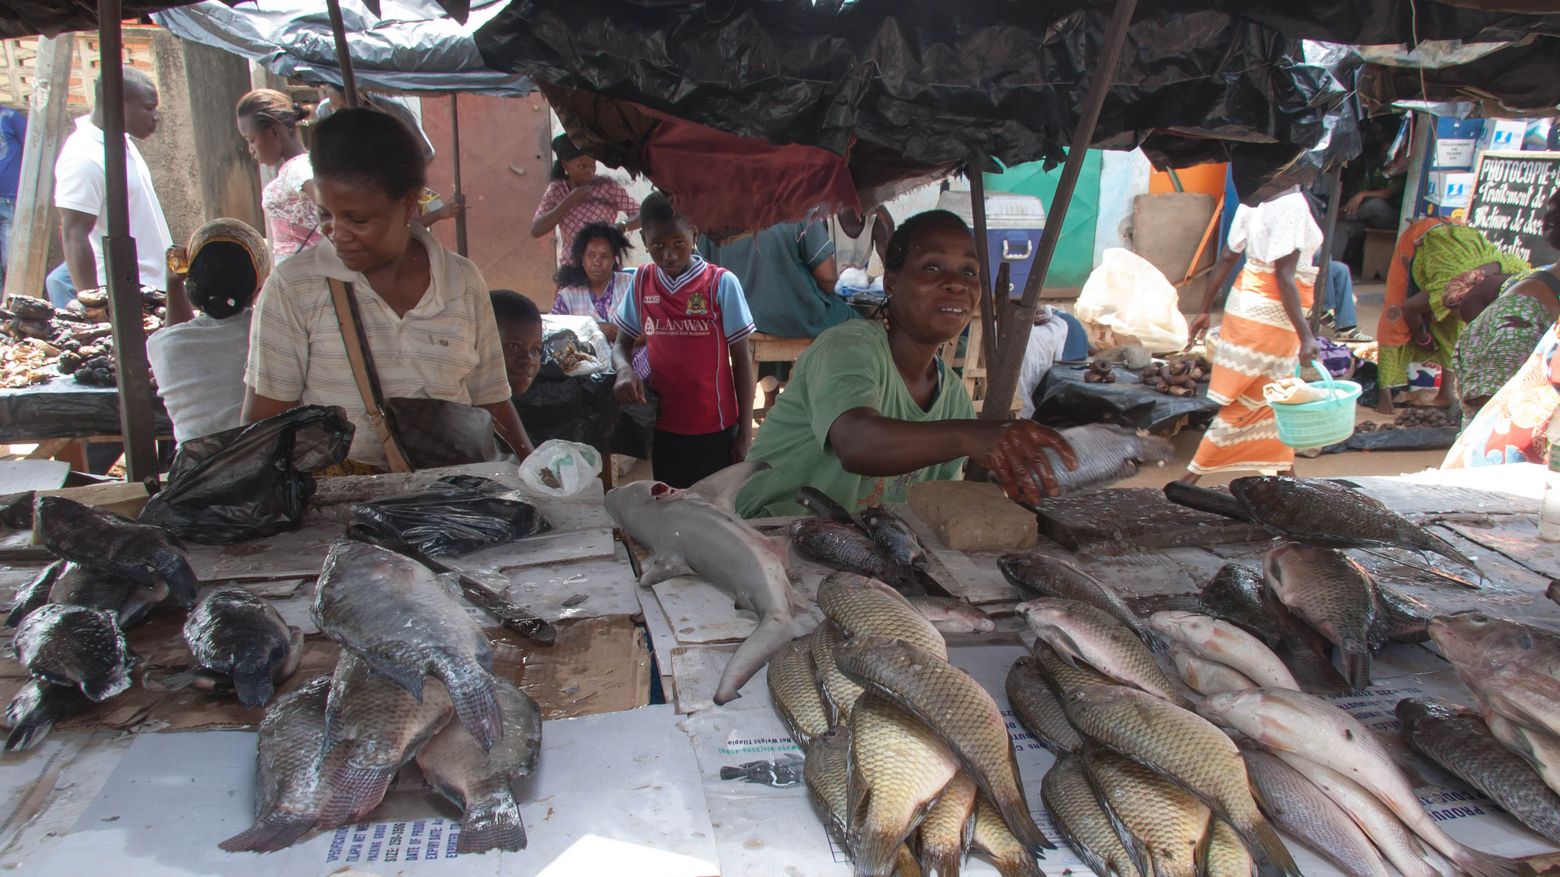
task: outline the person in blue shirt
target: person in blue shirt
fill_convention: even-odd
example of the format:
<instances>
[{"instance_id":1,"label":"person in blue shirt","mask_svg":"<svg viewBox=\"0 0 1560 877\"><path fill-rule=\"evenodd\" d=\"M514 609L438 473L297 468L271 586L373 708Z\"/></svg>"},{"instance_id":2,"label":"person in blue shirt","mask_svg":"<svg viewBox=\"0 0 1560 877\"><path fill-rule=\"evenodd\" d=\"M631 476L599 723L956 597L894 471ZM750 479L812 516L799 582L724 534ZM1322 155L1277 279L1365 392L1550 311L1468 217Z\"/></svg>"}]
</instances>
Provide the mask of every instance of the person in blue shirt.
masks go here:
<instances>
[{"instance_id":1,"label":"person in blue shirt","mask_svg":"<svg viewBox=\"0 0 1560 877\"><path fill-rule=\"evenodd\" d=\"M4 278L8 256L8 243L18 189L26 129L26 115L13 108L0 105L0 278Z\"/></svg>"}]
</instances>

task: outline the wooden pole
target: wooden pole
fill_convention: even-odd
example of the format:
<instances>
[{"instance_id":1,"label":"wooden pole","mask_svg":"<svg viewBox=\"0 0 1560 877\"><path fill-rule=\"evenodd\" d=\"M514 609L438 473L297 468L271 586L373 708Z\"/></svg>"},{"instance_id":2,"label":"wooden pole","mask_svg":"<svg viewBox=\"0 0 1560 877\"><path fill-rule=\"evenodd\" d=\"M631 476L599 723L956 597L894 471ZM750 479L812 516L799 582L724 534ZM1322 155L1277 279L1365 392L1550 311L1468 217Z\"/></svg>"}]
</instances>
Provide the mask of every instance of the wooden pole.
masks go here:
<instances>
[{"instance_id":1,"label":"wooden pole","mask_svg":"<svg viewBox=\"0 0 1560 877\"><path fill-rule=\"evenodd\" d=\"M980 315L982 334L982 365L989 370L994 362L998 332L996 295L1006 296L1006 290L994 291L988 244L988 228L983 176L984 154L977 154L966 167L970 185L971 210L981 284Z\"/></svg>"},{"instance_id":2,"label":"wooden pole","mask_svg":"<svg viewBox=\"0 0 1560 877\"><path fill-rule=\"evenodd\" d=\"M8 299L15 295L38 296L43 294L50 240L54 232L51 219L54 183L53 163L68 123L69 81L74 42L71 34L56 37L42 37L39 42L35 80L32 94L13 220L7 245L4 295Z\"/></svg>"},{"instance_id":3,"label":"wooden pole","mask_svg":"<svg viewBox=\"0 0 1560 877\"><path fill-rule=\"evenodd\" d=\"M463 197L461 170L461 155L458 102L458 94L450 93L450 105L452 140L452 174L454 191L452 195L453 203L459 205ZM455 215L455 228L457 253L464 257L468 255L467 220L464 208Z\"/></svg>"},{"instance_id":4,"label":"wooden pole","mask_svg":"<svg viewBox=\"0 0 1560 877\"><path fill-rule=\"evenodd\" d=\"M343 87L348 107L360 107L361 103L353 72L352 61L339 0L327 0L327 9L332 29L337 59L343 82Z\"/></svg>"},{"instance_id":5,"label":"wooden pole","mask_svg":"<svg viewBox=\"0 0 1560 877\"><path fill-rule=\"evenodd\" d=\"M1332 247L1334 241L1341 197L1341 170L1332 170L1325 175L1328 195L1328 203L1323 225L1323 241L1317 279L1313 291L1313 304L1310 315L1310 326L1313 336L1319 332L1321 318L1326 306L1326 295L1329 281Z\"/></svg>"},{"instance_id":6,"label":"wooden pole","mask_svg":"<svg viewBox=\"0 0 1560 877\"><path fill-rule=\"evenodd\" d=\"M143 309L136 241L130 234L128 215L127 158L124 110L124 90L120 0L98 0L102 114L105 151L105 204L107 228L102 247L110 296L110 318L115 350L120 415L128 482L134 483L157 478L152 396L143 322Z\"/></svg>"},{"instance_id":7,"label":"wooden pole","mask_svg":"<svg viewBox=\"0 0 1560 877\"><path fill-rule=\"evenodd\" d=\"M1067 212L1104 103L1117 70L1137 0L1116 0L1100 57L1093 68L1093 78L1081 109L1078 123L1069 143L1068 154L1020 303L1014 311L1005 315L1004 324L1016 327L1032 325L1042 287L1062 232ZM987 396L981 412L982 419L1003 420L1009 417L1027 343L1027 335L1021 331L1001 333L996 358L988 368Z\"/></svg>"}]
</instances>

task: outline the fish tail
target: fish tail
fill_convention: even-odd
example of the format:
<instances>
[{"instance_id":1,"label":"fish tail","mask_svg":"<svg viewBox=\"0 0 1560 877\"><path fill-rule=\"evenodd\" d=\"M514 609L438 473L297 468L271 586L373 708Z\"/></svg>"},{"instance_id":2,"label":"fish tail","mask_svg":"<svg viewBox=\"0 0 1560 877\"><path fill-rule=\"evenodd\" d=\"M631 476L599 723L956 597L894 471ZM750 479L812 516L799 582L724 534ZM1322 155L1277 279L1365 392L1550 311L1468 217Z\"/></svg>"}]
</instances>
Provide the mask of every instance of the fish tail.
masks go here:
<instances>
[{"instance_id":1,"label":"fish tail","mask_svg":"<svg viewBox=\"0 0 1560 877\"><path fill-rule=\"evenodd\" d=\"M8 752L26 751L37 745L47 735L54 725L54 717L45 714L42 710L34 710L24 716L13 725L5 740L4 750Z\"/></svg>"},{"instance_id":2,"label":"fish tail","mask_svg":"<svg viewBox=\"0 0 1560 877\"><path fill-rule=\"evenodd\" d=\"M959 877L964 851L959 844L938 843L934 844L926 843L923 838L917 863L918 872L928 877ZM909 851L901 847L901 857ZM904 868L900 867L900 872L904 873Z\"/></svg>"},{"instance_id":3,"label":"fish tail","mask_svg":"<svg viewBox=\"0 0 1560 877\"><path fill-rule=\"evenodd\" d=\"M456 714L462 725L486 752L495 742L502 737L503 731L501 713L491 675L479 666L445 654L434 659L434 672L443 682L452 700Z\"/></svg>"},{"instance_id":4,"label":"fish tail","mask_svg":"<svg viewBox=\"0 0 1560 877\"><path fill-rule=\"evenodd\" d=\"M1047 877L1041 869L1034 855L1024 852L1012 851L1000 855L991 853L985 854L1001 877Z\"/></svg>"},{"instance_id":5,"label":"fish tail","mask_svg":"<svg viewBox=\"0 0 1560 877\"><path fill-rule=\"evenodd\" d=\"M1453 859L1457 866L1472 877L1512 877L1518 873L1518 863L1514 860L1473 850L1463 847Z\"/></svg>"},{"instance_id":6,"label":"fish tail","mask_svg":"<svg viewBox=\"0 0 1560 877\"><path fill-rule=\"evenodd\" d=\"M262 666L241 666L234 669L232 676L238 699L245 707L260 708L268 704L274 693L274 685L269 668Z\"/></svg>"},{"instance_id":7,"label":"fish tail","mask_svg":"<svg viewBox=\"0 0 1560 877\"><path fill-rule=\"evenodd\" d=\"M332 794L318 816L318 827L325 829L336 828L358 820L374 809L382 801L395 774L395 768L386 769L380 766L360 767L344 764L336 773L330 783Z\"/></svg>"},{"instance_id":8,"label":"fish tail","mask_svg":"<svg viewBox=\"0 0 1560 877\"><path fill-rule=\"evenodd\" d=\"M285 848L293 844L315 827L316 819L310 816L277 812L273 811L255 822L251 827L221 842L218 847L229 852L271 852Z\"/></svg>"},{"instance_id":9,"label":"fish tail","mask_svg":"<svg viewBox=\"0 0 1560 877\"><path fill-rule=\"evenodd\" d=\"M1372 655L1368 644L1355 644L1343 650L1345 677L1351 688L1355 691L1363 691L1368 688L1370 684L1372 664Z\"/></svg>"},{"instance_id":10,"label":"fish tail","mask_svg":"<svg viewBox=\"0 0 1560 877\"><path fill-rule=\"evenodd\" d=\"M523 822L518 806L513 797L507 790L488 799L476 802L468 808L462 821L457 847L457 853L478 853L496 849L515 851L526 848L527 838Z\"/></svg>"},{"instance_id":11,"label":"fish tail","mask_svg":"<svg viewBox=\"0 0 1560 877\"><path fill-rule=\"evenodd\" d=\"M1275 828L1253 809L1251 820L1243 828L1230 821L1231 826L1236 828L1257 866L1258 877L1301 877L1301 872Z\"/></svg>"},{"instance_id":12,"label":"fish tail","mask_svg":"<svg viewBox=\"0 0 1560 877\"><path fill-rule=\"evenodd\" d=\"M1027 804L1020 793L1015 800L1000 800L994 796L992 798L1009 829L1017 840L1031 853L1036 856L1041 856L1045 850L1053 850L1057 848L1043 832L1030 813Z\"/></svg>"},{"instance_id":13,"label":"fish tail","mask_svg":"<svg viewBox=\"0 0 1560 877\"><path fill-rule=\"evenodd\" d=\"M1325 656L1302 646L1286 646L1276 651L1305 693L1319 695L1348 693L1348 683Z\"/></svg>"},{"instance_id":14,"label":"fish tail","mask_svg":"<svg viewBox=\"0 0 1560 877\"><path fill-rule=\"evenodd\" d=\"M897 849L894 864L893 877L931 877L934 873L940 877L958 877L959 871L959 858L954 858L952 862L952 870L935 872L923 869L923 865L905 844L901 844Z\"/></svg>"},{"instance_id":15,"label":"fish tail","mask_svg":"<svg viewBox=\"0 0 1560 877\"><path fill-rule=\"evenodd\" d=\"M899 858L899 851L904 848L904 833L869 817L856 827L856 843L854 863L854 877L889 877L894 874Z\"/></svg>"}]
</instances>

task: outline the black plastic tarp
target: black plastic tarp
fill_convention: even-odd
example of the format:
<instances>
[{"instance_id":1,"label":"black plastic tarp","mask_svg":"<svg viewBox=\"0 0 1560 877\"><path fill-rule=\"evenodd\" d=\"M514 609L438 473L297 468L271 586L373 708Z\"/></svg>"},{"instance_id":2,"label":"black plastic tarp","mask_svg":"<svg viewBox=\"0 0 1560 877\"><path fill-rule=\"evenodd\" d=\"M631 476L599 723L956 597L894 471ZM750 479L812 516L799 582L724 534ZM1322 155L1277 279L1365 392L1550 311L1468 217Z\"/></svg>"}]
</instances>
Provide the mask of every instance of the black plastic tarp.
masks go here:
<instances>
[{"instance_id":1,"label":"black plastic tarp","mask_svg":"<svg viewBox=\"0 0 1560 877\"><path fill-rule=\"evenodd\" d=\"M119 436L122 432L119 411L119 397L116 388L87 386L69 377L60 377L43 384L17 389L0 389L0 441L17 442L53 438L80 438L94 436ZM158 435L171 434L172 426L160 398L153 397L153 422Z\"/></svg>"},{"instance_id":2,"label":"black plastic tarp","mask_svg":"<svg viewBox=\"0 0 1560 877\"><path fill-rule=\"evenodd\" d=\"M1052 366L1041 379L1032 396L1035 409L1032 419L1044 425L1060 428L1095 423L1106 423L1164 434L1179 426L1191 424L1200 425L1211 419L1221 406L1206 397L1206 385L1200 385L1197 394L1183 397L1161 393L1143 384L1137 374L1121 366L1113 367L1114 383L1089 383L1084 380L1085 364L1061 362Z\"/></svg>"},{"instance_id":3,"label":"black plastic tarp","mask_svg":"<svg viewBox=\"0 0 1560 877\"><path fill-rule=\"evenodd\" d=\"M507 5L508 0L476 0L464 24L451 17L437 0L381 0L377 14L360 0L342 0L342 13L357 83L401 91L446 91L520 97L536 90L527 77L488 69L478 52L472 34ZM341 85L331 26L322 0L270 0L233 6L213 0L154 14L153 20L177 36L254 59L276 74L315 84Z\"/></svg>"}]
</instances>

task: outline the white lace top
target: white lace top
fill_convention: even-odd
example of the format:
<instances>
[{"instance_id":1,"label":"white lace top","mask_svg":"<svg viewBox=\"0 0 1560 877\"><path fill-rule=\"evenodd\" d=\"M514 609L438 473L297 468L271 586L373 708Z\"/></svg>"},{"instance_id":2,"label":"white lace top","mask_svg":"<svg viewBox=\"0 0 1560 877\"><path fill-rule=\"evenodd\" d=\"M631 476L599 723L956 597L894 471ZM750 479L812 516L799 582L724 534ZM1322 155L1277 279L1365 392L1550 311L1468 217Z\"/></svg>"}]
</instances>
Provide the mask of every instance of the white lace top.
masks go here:
<instances>
[{"instance_id":1,"label":"white lace top","mask_svg":"<svg viewBox=\"0 0 1560 877\"><path fill-rule=\"evenodd\" d=\"M1252 208L1242 204L1237 210L1229 234L1228 245L1233 251L1247 254L1247 268L1271 273L1276 262L1295 251L1300 252L1296 274L1301 282L1314 283L1317 273L1315 258L1323 243L1323 234L1312 214L1309 201L1297 190Z\"/></svg>"}]
</instances>

